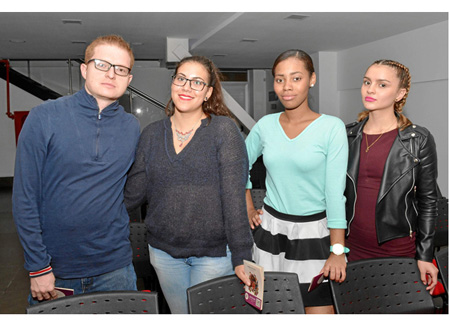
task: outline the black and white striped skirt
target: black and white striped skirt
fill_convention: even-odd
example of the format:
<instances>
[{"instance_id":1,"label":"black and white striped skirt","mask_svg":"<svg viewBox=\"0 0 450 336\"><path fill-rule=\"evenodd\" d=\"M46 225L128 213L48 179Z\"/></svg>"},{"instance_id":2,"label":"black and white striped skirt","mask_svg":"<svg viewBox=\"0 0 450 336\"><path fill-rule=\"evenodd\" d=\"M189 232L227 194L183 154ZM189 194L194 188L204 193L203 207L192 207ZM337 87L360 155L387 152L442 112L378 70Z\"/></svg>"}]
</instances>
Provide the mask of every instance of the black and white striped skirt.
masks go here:
<instances>
[{"instance_id":1,"label":"black and white striped skirt","mask_svg":"<svg viewBox=\"0 0 450 336\"><path fill-rule=\"evenodd\" d=\"M309 216L297 216L280 213L264 203L262 219L262 224L254 230L253 258L256 263L264 267L264 271L280 271L297 273L302 289L302 295L306 306L316 306L332 304L329 285L326 281L311 293L307 293L307 289L313 277L319 274L330 254L330 232L327 226L326 211ZM316 297L325 297L325 300Z\"/></svg>"}]
</instances>

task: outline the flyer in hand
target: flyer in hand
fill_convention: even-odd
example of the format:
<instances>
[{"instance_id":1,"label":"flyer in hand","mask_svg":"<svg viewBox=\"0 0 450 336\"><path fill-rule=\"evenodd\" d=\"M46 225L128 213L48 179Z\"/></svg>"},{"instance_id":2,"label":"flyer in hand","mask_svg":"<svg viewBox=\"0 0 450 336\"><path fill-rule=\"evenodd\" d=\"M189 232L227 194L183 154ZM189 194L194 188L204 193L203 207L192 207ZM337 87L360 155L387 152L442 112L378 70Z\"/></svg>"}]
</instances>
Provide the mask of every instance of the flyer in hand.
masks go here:
<instances>
[{"instance_id":1,"label":"flyer in hand","mask_svg":"<svg viewBox=\"0 0 450 336\"><path fill-rule=\"evenodd\" d=\"M56 295L57 293L57 298L68 296L70 296L74 295L74 290L72 289L57 287L55 287Z\"/></svg>"},{"instance_id":2,"label":"flyer in hand","mask_svg":"<svg viewBox=\"0 0 450 336\"><path fill-rule=\"evenodd\" d=\"M314 277L313 278L308 289L308 293L309 292L316 288L323 282L324 278L324 276L322 272L321 274L319 274Z\"/></svg>"},{"instance_id":3,"label":"flyer in hand","mask_svg":"<svg viewBox=\"0 0 450 336\"><path fill-rule=\"evenodd\" d=\"M263 267L256 264L252 262L244 260L244 269L246 274L249 278L251 282L250 286L245 285L245 301L257 309L262 310L263 308L264 279L264 271Z\"/></svg>"}]
</instances>

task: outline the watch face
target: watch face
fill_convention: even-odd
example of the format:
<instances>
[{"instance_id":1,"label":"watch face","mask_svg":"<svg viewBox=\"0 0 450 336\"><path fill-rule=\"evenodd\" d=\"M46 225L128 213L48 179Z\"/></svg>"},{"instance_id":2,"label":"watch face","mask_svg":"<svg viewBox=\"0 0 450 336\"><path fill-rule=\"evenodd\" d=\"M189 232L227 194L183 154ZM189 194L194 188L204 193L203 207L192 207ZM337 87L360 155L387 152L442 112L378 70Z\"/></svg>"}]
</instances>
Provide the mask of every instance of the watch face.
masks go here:
<instances>
[{"instance_id":1,"label":"watch face","mask_svg":"<svg viewBox=\"0 0 450 336\"><path fill-rule=\"evenodd\" d=\"M334 244L333 247L333 253L337 255L341 255L344 251L344 249L343 245L339 244Z\"/></svg>"}]
</instances>

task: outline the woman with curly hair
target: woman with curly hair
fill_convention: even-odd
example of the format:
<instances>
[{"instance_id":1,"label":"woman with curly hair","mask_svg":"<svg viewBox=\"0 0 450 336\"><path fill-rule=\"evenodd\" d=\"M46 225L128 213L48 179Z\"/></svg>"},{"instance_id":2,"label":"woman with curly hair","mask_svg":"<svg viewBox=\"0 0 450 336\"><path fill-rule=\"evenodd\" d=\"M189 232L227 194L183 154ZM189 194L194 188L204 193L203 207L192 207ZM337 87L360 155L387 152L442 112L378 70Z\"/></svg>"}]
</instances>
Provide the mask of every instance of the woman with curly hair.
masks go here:
<instances>
[{"instance_id":1,"label":"woman with curly hair","mask_svg":"<svg viewBox=\"0 0 450 336\"><path fill-rule=\"evenodd\" d=\"M214 278L235 273L245 284L250 285L250 281L243 271L243 259L251 260L252 235L248 224L245 203L245 187L248 174L248 159L244 141L223 100L219 71L209 59L199 56L191 56L180 61L172 78L171 98L166 108L168 118L149 125L143 130L138 147L135 162L129 174L125 192L126 208L133 209L147 201L148 207L146 218L151 263L155 269L163 292L172 313L188 313L186 289L201 282Z\"/></svg>"}]
</instances>

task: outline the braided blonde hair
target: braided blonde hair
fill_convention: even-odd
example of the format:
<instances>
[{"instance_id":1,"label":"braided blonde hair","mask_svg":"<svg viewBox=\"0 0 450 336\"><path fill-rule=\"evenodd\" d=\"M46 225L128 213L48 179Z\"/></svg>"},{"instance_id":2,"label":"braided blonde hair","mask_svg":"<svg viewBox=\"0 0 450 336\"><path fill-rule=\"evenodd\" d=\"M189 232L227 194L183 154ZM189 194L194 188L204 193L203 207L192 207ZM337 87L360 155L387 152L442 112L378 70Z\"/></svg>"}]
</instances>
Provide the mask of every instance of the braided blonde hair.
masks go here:
<instances>
[{"instance_id":1,"label":"braided blonde hair","mask_svg":"<svg viewBox=\"0 0 450 336\"><path fill-rule=\"evenodd\" d=\"M394 102L394 110L398 116L398 127L402 130L413 124L403 113L403 108L406 102L407 97L409 93L411 84L411 76L408 67L396 61L383 59L375 61L372 65L382 65L389 66L395 69L397 73L397 76L400 80L399 88L405 88L406 92L401 100ZM362 111L358 116L358 121L362 121L364 119L369 116L369 111Z\"/></svg>"}]
</instances>

